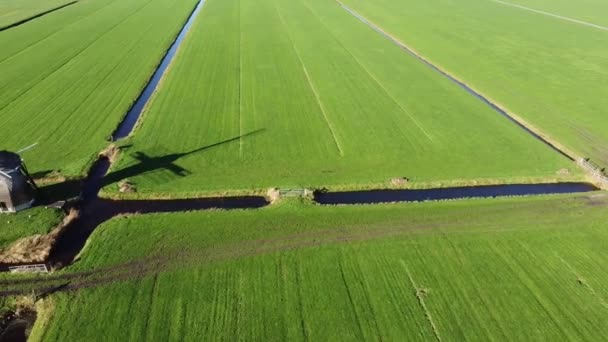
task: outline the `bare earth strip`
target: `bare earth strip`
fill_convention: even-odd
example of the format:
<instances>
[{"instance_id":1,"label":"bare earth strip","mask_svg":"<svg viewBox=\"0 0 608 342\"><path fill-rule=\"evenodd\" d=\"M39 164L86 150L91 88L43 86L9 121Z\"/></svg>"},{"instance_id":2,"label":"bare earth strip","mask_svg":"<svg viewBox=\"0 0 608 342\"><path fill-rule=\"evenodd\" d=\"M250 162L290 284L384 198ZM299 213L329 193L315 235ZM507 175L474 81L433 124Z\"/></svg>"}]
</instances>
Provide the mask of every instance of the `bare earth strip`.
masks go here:
<instances>
[{"instance_id":1,"label":"bare earth strip","mask_svg":"<svg viewBox=\"0 0 608 342\"><path fill-rule=\"evenodd\" d=\"M491 0L494 2L509 6L515 7L521 9L540 14L571 22L591 27L605 31L608 31L608 27L603 26L572 18L559 15L544 11L531 8L525 6L512 3L499 0Z\"/></svg>"}]
</instances>

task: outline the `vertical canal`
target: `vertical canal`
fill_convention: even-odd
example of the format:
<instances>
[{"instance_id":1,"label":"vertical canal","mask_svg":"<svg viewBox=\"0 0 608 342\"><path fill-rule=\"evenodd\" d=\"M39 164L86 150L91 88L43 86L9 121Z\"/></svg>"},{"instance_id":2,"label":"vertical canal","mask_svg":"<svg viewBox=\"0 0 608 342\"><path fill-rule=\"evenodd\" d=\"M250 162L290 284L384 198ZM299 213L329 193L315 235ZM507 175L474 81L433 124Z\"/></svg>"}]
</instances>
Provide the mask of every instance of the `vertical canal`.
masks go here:
<instances>
[{"instance_id":1,"label":"vertical canal","mask_svg":"<svg viewBox=\"0 0 608 342\"><path fill-rule=\"evenodd\" d=\"M127 113L114 132L111 136L112 141L119 140L125 138L131 134L149 100L156 90L160 81L164 76L169 66L172 62L180 46L193 24L196 18L200 12L206 0L199 0L195 8L192 12L176 38L165 54L152 76Z\"/></svg>"}]
</instances>

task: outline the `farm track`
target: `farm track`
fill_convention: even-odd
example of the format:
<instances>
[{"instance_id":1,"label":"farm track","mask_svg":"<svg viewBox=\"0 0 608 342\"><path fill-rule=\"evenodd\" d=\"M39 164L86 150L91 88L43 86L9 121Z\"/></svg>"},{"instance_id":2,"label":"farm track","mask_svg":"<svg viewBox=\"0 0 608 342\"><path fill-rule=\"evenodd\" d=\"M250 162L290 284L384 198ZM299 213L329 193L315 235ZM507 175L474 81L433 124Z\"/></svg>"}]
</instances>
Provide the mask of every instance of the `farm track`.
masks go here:
<instances>
[{"instance_id":1,"label":"farm track","mask_svg":"<svg viewBox=\"0 0 608 342\"><path fill-rule=\"evenodd\" d=\"M574 162L580 158L570 151L541 132L531 126L522 119L509 112L491 99L487 97L481 92L473 88L453 75L448 71L437 65L397 38L386 31L380 26L355 11L340 1L335 1L347 12L375 31L382 35L399 47L451 81L453 82L484 103L532 136L546 145L556 152Z\"/></svg>"},{"instance_id":2,"label":"farm track","mask_svg":"<svg viewBox=\"0 0 608 342\"><path fill-rule=\"evenodd\" d=\"M200 250L187 250L171 251L162 255L154 254L145 258L109 266L104 266L88 271L78 271L45 277L10 280L0 280L0 284L7 289L0 292L0 296L7 296L30 293L33 288L36 293L42 293L50 291L71 291L100 286L117 281L126 281L145 277L186 267L194 267L216 263L229 261L312 247L320 247L328 245L358 243L379 239L396 238L407 235L424 236L434 235L440 232L450 235L469 234L470 224L458 223L447 223L398 226L368 230L364 227L329 229L313 232L296 233L268 239L261 239L239 242L221 246L215 246ZM484 225L484 230L475 230L475 232L504 233L522 230L505 228L500 224ZM551 223L552 219L538 222Z\"/></svg>"},{"instance_id":3,"label":"farm track","mask_svg":"<svg viewBox=\"0 0 608 342\"><path fill-rule=\"evenodd\" d=\"M18 21L8 25L1 27L0 28L0 32L22 25L31 21L39 18L43 16L54 12L75 4L79 1L77 0L56 7L51 9L49 9Z\"/></svg>"}]
</instances>

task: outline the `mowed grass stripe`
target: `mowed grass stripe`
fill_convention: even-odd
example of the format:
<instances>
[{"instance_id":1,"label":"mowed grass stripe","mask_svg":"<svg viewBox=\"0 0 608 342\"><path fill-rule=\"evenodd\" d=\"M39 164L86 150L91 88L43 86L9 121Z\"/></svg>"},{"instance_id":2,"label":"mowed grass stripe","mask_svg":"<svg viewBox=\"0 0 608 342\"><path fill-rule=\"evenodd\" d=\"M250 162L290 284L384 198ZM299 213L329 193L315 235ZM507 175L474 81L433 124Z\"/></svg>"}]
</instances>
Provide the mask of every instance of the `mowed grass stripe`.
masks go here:
<instances>
[{"instance_id":1,"label":"mowed grass stripe","mask_svg":"<svg viewBox=\"0 0 608 342\"><path fill-rule=\"evenodd\" d=\"M396 105L350 55L347 51L339 45L301 1L286 2L280 1L296 45L300 46L302 56L312 78L315 82L322 100L331 114L339 124L336 128L340 141L344 141L344 152L351 155L370 154L385 148L385 141L377 139L378 135L383 134L394 139L393 144L402 149L419 153L428 150L426 138L407 118ZM340 81L340 86L335 85Z\"/></svg>"},{"instance_id":2,"label":"mowed grass stripe","mask_svg":"<svg viewBox=\"0 0 608 342\"><path fill-rule=\"evenodd\" d=\"M309 82L306 67L301 61L289 34L273 1L264 1L255 3L250 1L241 1L243 9L244 62L245 88L244 125L250 129L264 128L268 130L256 140L246 141L247 151L246 159L253 160L261 157L272 161L286 159L291 159L295 162L306 162L305 159L326 158L333 158L341 153L340 139L333 135L331 120L326 119L322 102L318 102L313 85ZM260 25L258 18L265 17L265 23ZM275 147L282 144L280 150Z\"/></svg>"},{"instance_id":3,"label":"mowed grass stripe","mask_svg":"<svg viewBox=\"0 0 608 342\"><path fill-rule=\"evenodd\" d=\"M336 36L327 26L321 18L319 18L317 13L303 0L303 4L315 15L323 27L335 38L337 44L338 44L345 50L349 53L349 54L357 63L369 76L384 92L393 102L398 105L401 110L424 134L428 138L431 143L435 143L435 139L433 137L407 109L397 100L368 68L346 47L343 42L339 40Z\"/></svg>"},{"instance_id":4,"label":"mowed grass stripe","mask_svg":"<svg viewBox=\"0 0 608 342\"><path fill-rule=\"evenodd\" d=\"M310 88L314 95L324 119L327 124L340 155L344 155L344 153L337 138L329 118L317 91L314 86L309 74L297 48L290 37L290 41L296 55L302 67L305 76ZM289 36L289 31L286 24L284 19L280 12L279 8L275 5L276 9L280 19L287 31Z\"/></svg>"}]
</instances>

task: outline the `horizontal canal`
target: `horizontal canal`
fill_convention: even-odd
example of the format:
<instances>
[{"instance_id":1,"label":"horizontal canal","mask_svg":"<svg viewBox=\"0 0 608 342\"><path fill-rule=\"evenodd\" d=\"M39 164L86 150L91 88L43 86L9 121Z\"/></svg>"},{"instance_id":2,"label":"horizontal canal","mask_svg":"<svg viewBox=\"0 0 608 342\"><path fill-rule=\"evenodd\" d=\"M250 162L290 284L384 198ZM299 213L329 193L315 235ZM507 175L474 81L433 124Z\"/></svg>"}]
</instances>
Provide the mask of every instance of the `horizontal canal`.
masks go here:
<instances>
[{"instance_id":1,"label":"horizontal canal","mask_svg":"<svg viewBox=\"0 0 608 342\"><path fill-rule=\"evenodd\" d=\"M577 193L588 192L599 190L594 185L586 183L555 183L551 184L527 184L495 185L468 187L438 188L432 189L394 190L379 190L336 192L316 192L314 196L315 201L321 204L366 204L400 202L414 202L474 198L490 198L512 196Z\"/></svg>"},{"instance_id":2,"label":"horizontal canal","mask_svg":"<svg viewBox=\"0 0 608 342\"><path fill-rule=\"evenodd\" d=\"M131 134L144 108L157 88L160 81L163 77L168 67L171 63L179 47L183 41L195 20L206 0L200 0L186 22L173 43L164 56L153 75L150 79L145 87L129 110L116 130L111 137L113 141L125 138Z\"/></svg>"},{"instance_id":3,"label":"horizontal canal","mask_svg":"<svg viewBox=\"0 0 608 342\"><path fill-rule=\"evenodd\" d=\"M364 17L339 1L337 1L340 6L349 13L372 29L385 37L396 45L434 70L458 85L469 93L489 106L497 112L538 140L542 142L558 153L572 161L575 161L575 158L553 144L537 133L533 131L510 115L496 104L464 83L454 77L414 51L386 32L381 28L368 20Z\"/></svg>"}]
</instances>

